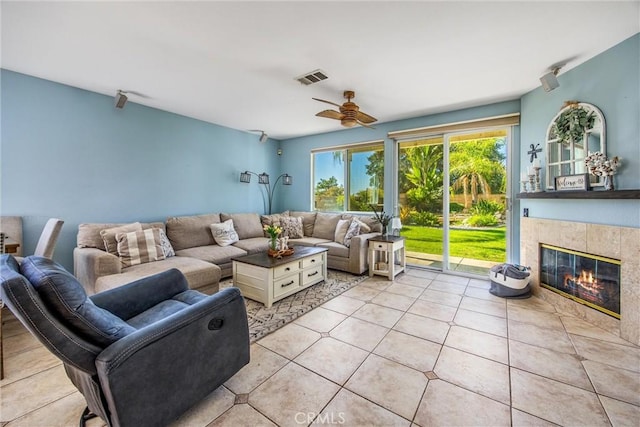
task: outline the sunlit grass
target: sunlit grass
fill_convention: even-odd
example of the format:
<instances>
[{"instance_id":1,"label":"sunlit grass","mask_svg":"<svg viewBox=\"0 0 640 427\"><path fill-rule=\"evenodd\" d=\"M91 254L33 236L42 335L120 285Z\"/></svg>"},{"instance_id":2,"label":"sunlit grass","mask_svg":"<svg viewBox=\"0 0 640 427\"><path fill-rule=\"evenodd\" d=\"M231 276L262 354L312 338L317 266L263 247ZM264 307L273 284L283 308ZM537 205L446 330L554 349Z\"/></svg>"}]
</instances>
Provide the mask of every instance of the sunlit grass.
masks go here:
<instances>
[{"instance_id":1,"label":"sunlit grass","mask_svg":"<svg viewBox=\"0 0 640 427\"><path fill-rule=\"evenodd\" d=\"M506 252L506 227L497 227L490 229L450 229L450 256L476 259L497 262L505 262ZM409 251L431 254L442 254L442 240L443 232L442 228L418 226L403 226L401 234L406 238L405 248Z\"/></svg>"}]
</instances>

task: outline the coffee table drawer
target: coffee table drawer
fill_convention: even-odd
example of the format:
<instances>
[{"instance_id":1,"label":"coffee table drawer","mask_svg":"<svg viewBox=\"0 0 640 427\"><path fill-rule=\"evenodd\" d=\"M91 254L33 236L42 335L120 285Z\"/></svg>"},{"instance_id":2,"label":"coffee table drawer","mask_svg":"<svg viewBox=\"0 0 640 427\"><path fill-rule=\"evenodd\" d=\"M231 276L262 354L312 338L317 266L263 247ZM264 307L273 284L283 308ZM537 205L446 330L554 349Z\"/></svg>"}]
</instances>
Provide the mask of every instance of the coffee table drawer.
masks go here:
<instances>
[{"instance_id":1,"label":"coffee table drawer","mask_svg":"<svg viewBox=\"0 0 640 427\"><path fill-rule=\"evenodd\" d=\"M323 270L323 265L316 266L318 267L308 269L303 271L302 276L303 281L302 286L324 279Z\"/></svg>"},{"instance_id":2,"label":"coffee table drawer","mask_svg":"<svg viewBox=\"0 0 640 427\"><path fill-rule=\"evenodd\" d=\"M313 266L321 266L323 262L324 258L324 253L323 253L310 257L304 258L302 261L302 269L307 268Z\"/></svg>"},{"instance_id":3,"label":"coffee table drawer","mask_svg":"<svg viewBox=\"0 0 640 427\"><path fill-rule=\"evenodd\" d=\"M300 274L295 274L290 276L274 281L273 286L273 292L274 298L300 287Z\"/></svg>"},{"instance_id":4,"label":"coffee table drawer","mask_svg":"<svg viewBox=\"0 0 640 427\"><path fill-rule=\"evenodd\" d=\"M297 261L287 264L286 264L273 268L273 275L274 279L300 271L300 263Z\"/></svg>"}]
</instances>

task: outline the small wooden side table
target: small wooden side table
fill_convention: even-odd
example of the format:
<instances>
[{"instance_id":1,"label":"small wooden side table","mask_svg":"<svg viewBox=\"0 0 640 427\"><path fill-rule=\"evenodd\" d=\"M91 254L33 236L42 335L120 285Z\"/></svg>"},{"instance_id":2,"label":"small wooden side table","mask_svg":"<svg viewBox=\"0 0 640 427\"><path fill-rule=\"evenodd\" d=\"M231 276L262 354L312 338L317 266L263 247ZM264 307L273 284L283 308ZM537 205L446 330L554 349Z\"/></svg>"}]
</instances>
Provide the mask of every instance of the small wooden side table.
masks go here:
<instances>
[{"instance_id":1,"label":"small wooden side table","mask_svg":"<svg viewBox=\"0 0 640 427\"><path fill-rule=\"evenodd\" d=\"M374 237L369 239L369 274L371 278L374 274L378 275L387 276L389 280L393 280L396 275L404 271L406 267L405 248L404 246L405 238L400 236L387 236Z\"/></svg>"}]
</instances>

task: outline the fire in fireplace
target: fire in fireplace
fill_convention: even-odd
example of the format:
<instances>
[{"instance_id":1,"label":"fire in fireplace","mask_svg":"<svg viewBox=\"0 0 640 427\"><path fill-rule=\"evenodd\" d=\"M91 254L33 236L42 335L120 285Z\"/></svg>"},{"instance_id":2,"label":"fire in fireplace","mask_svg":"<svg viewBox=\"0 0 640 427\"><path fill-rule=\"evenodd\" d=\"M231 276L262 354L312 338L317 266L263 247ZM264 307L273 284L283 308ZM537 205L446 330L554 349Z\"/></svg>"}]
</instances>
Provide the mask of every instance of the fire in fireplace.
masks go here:
<instances>
[{"instance_id":1,"label":"fire in fireplace","mask_svg":"<svg viewBox=\"0 0 640 427\"><path fill-rule=\"evenodd\" d=\"M581 303L619 319L620 315L620 261L608 258L566 249L544 244L540 244L540 278L541 286Z\"/></svg>"}]
</instances>

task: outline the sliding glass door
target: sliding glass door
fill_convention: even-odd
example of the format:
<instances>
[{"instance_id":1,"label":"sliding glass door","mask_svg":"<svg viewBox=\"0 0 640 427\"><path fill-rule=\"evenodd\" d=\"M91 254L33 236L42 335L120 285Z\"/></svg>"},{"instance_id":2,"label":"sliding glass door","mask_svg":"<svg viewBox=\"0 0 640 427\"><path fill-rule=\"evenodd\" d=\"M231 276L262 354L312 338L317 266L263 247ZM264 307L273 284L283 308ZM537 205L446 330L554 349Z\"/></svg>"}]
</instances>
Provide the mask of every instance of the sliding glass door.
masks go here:
<instances>
[{"instance_id":1,"label":"sliding glass door","mask_svg":"<svg viewBox=\"0 0 640 427\"><path fill-rule=\"evenodd\" d=\"M398 143L398 201L399 213L403 226L401 233L406 239L407 257L408 263L441 270L484 275L494 265L506 261L508 214L507 150L510 132L508 127L438 135Z\"/></svg>"}]
</instances>

